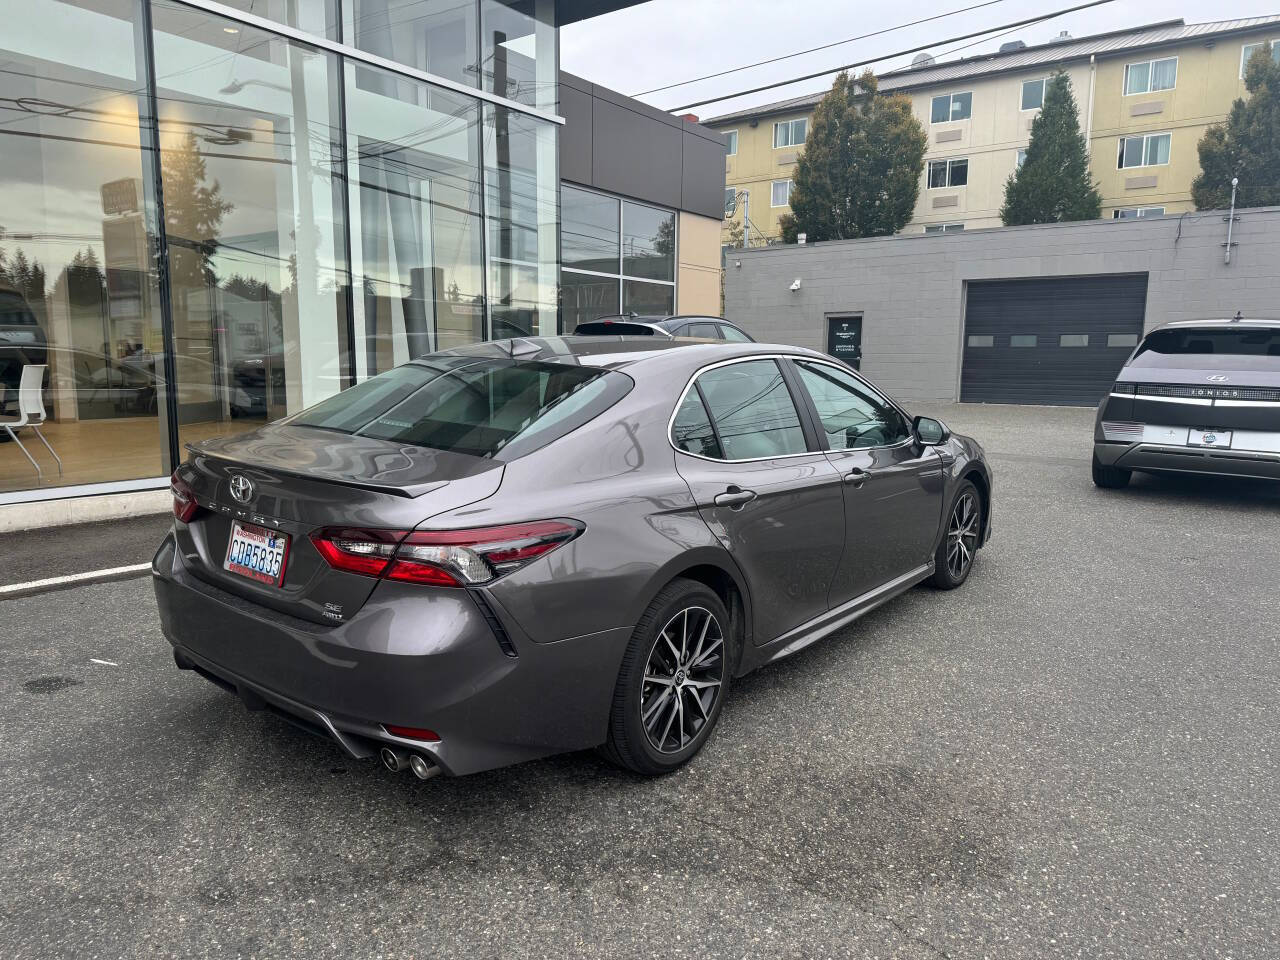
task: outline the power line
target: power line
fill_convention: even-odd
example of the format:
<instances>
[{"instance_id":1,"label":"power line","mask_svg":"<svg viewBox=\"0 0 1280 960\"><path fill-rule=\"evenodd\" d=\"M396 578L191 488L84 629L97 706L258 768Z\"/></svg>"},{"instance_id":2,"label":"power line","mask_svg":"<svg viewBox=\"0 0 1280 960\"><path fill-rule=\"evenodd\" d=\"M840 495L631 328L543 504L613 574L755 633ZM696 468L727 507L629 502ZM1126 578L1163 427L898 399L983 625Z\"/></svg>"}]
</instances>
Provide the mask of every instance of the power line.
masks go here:
<instances>
[{"instance_id":1,"label":"power line","mask_svg":"<svg viewBox=\"0 0 1280 960\"><path fill-rule=\"evenodd\" d=\"M680 113L698 107L823 77L886 60L926 50L939 44L952 43L996 32L1033 24L1085 9L1109 3L1116 0L1092 0L1052 12L917 46L907 49L840 66L707 99L668 109L668 113Z\"/></svg>"},{"instance_id":2,"label":"power line","mask_svg":"<svg viewBox=\"0 0 1280 960\"><path fill-rule=\"evenodd\" d=\"M960 14L999 3L1005 0L984 0L986 1L952 11L936 14L931 16L838 41L706 75L674 83L633 94L630 96L639 97L743 71L843 45L849 43L882 35L943 18Z\"/></svg>"}]
</instances>

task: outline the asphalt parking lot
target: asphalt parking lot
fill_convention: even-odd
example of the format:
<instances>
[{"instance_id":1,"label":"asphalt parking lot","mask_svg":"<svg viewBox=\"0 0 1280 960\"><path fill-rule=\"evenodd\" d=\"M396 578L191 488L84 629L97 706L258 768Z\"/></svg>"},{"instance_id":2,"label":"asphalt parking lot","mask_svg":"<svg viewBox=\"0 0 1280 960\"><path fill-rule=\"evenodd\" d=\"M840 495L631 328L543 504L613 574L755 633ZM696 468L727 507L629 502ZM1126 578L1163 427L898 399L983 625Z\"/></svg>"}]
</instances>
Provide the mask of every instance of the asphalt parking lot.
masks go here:
<instances>
[{"instance_id":1,"label":"asphalt parking lot","mask_svg":"<svg viewBox=\"0 0 1280 960\"><path fill-rule=\"evenodd\" d=\"M11 958L199 956L418 957L708 956L745 957L1275 957L1280 936L1280 597L1280 490L1260 484L1138 478L1128 491L1097 491L1089 481L1090 410L956 406L929 411L985 442L996 470L996 536L960 592L912 591L833 638L738 683L707 751L681 773L653 782L626 777L588 753L561 757L467 778L423 783L344 756L172 665L146 579L97 585L0 603L0 666L0 955Z\"/></svg>"}]
</instances>

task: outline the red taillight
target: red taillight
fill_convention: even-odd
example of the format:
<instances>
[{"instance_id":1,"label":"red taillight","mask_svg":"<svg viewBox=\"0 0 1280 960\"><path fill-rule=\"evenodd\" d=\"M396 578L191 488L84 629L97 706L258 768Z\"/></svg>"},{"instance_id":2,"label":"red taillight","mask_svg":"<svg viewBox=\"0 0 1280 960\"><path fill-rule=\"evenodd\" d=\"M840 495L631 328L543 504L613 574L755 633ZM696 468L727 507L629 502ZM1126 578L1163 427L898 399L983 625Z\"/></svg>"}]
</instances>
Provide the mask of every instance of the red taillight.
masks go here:
<instances>
[{"instance_id":1,"label":"red taillight","mask_svg":"<svg viewBox=\"0 0 1280 960\"><path fill-rule=\"evenodd\" d=\"M310 538L317 550L331 567L342 571L375 577L381 576L390 562L397 545L406 535L406 531L375 529L326 528L312 533Z\"/></svg>"},{"instance_id":2,"label":"red taillight","mask_svg":"<svg viewBox=\"0 0 1280 960\"><path fill-rule=\"evenodd\" d=\"M399 726L387 724L383 724L383 728L387 733L398 737L426 742L439 742L441 739L439 735L433 731L428 729Z\"/></svg>"},{"instance_id":3,"label":"red taillight","mask_svg":"<svg viewBox=\"0 0 1280 960\"><path fill-rule=\"evenodd\" d=\"M403 531L329 528L312 533L313 544L330 565L336 569L403 582L454 587L486 583L549 552L579 535L585 527L576 521L548 520L468 529Z\"/></svg>"},{"instance_id":4,"label":"red taillight","mask_svg":"<svg viewBox=\"0 0 1280 960\"><path fill-rule=\"evenodd\" d=\"M183 523L189 523L199 508L194 492L190 486L180 478L176 470L171 477L171 491L173 498L173 512L175 517Z\"/></svg>"}]
</instances>

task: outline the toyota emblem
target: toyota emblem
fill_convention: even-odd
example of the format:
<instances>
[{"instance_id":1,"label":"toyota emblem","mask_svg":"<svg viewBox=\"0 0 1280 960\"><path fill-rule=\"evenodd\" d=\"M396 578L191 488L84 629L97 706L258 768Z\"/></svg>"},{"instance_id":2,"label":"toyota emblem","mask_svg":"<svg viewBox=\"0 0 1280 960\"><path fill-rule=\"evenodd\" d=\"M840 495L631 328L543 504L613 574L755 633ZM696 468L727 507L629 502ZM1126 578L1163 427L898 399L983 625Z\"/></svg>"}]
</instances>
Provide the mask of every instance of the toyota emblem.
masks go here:
<instances>
[{"instance_id":1,"label":"toyota emblem","mask_svg":"<svg viewBox=\"0 0 1280 960\"><path fill-rule=\"evenodd\" d=\"M231 476L229 487L232 497L239 503L246 504L251 500L254 492L254 487L252 482L246 477L239 474Z\"/></svg>"}]
</instances>

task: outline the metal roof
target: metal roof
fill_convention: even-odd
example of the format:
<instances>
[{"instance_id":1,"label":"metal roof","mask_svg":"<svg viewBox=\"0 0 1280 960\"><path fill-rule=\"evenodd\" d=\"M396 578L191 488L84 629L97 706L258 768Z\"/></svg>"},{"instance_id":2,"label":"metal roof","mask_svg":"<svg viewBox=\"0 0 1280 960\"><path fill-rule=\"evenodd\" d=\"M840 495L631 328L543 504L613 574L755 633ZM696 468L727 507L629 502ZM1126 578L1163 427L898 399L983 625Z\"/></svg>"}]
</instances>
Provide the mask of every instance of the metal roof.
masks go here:
<instances>
[{"instance_id":1,"label":"metal roof","mask_svg":"<svg viewBox=\"0 0 1280 960\"><path fill-rule=\"evenodd\" d=\"M878 77L879 89L885 92L931 86L989 74L1019 71L1097 56L1109 56L1148 47L1165 45L1251 30L1272 25L1280 25L1280 14L1192 24L1174 20L1076 39L1058 40L1006 52L993 52L950 62L936 63L890 71ZM810 109L821 100L827 91L822 91L714 117L701 121L705 125L715 125L758 116Z\"/></svg>"}]
</instances>

